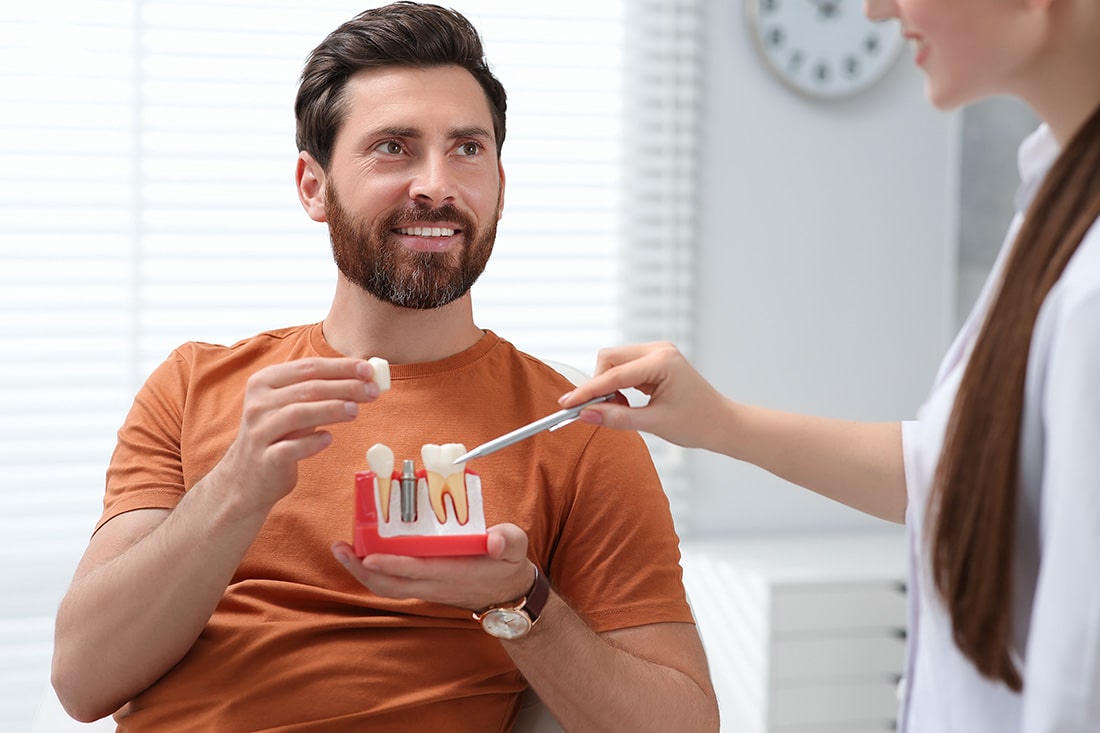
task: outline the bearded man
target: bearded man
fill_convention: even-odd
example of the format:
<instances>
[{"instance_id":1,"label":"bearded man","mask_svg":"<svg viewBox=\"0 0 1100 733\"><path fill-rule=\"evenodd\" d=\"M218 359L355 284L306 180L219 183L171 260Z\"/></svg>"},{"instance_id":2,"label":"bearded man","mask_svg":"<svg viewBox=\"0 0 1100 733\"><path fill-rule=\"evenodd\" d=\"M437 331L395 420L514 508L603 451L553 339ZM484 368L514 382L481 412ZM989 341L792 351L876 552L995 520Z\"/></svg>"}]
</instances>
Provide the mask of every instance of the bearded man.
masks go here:
<instances>
[{"instance_id":1,"label":"bearded man","mask_svg":"<svg viewBox=\"0 0 1100 733\"><path fill-rule=\"evenodd\" d=\"M230 346L184 343L147 379L122 427L107 476L105 508L57 617L53 682L68 713L85 722L112 714L125 731L508 731L516 721L521 693L530 685L564 727L579 730L717 730L717 709L704 654L681 586L678 545L666 499L639 436L583 425L541 435L476 461L487 528L486 553L460 557L356 556L350 544L354 476L369 445L385 443L399 456L417 456L425 443L479 444L557 409L557 398L571 385L556 371L473 322L470 289L490 257L504 200L505 92L485 63L477 33L461 14L432 5L398 3L360 14L331 33L308 58L297 99L297 190L307 215L327 224L339 273L331 309L320 323L269 331ZM519 627L484 626L476 620L495 607L527 620ZM381 395L369 357L388 360L392 388Z\"/></svg>"}]
</instances>

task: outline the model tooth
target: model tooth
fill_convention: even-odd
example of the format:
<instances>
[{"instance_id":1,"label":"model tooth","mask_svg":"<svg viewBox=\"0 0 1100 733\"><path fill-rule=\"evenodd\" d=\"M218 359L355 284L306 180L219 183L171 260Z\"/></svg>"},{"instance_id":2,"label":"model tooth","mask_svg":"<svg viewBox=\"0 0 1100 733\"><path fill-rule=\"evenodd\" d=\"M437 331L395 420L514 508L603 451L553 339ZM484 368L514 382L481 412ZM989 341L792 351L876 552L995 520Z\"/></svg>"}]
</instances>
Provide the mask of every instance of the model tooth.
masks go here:
<instances>
[{"instance_id":1,"label":"model tooth","mask_svg":"<svg viewBox=\"0 0 1100 733\"><path fill-rule=\"evenodd\" d=\"M450 473L463 473L465 468L466 462L455 463L455 460L467 452L464 445L460 443L452 443L440 446L441 456L441 460L446 462L446 464L449 468Z\"/></svg>"},{"instance_id":2,"label":"model tooth","mask_svg":"<svg viewBox=\"0 0 1100 733\"><path fill-rule=\"evenodd\" d=\"M444 445L426 444L422 447L422 459L426 470L430 504L439 522L445 524L447 517L444 495L449 493L455 510L456 519L461 525L468 521L468 499L465 484L464 466L457 466L453 464L454 459L466 452L463 444L448 444Z\"/></svg>"},{"instance_id":3,"label":"model tooth","mask_svg":"<svg viewBox=\"0 0 1100 733\"><path fill-rule=\"evenodd\" d=\"M372 446L367 452L366 456L368 464L372 472L379 476L392 477L394 465L394 453L388 446L379 443Z\"/></svg>"},{"instance_id":4,"label":"model tooth","mask_svg":"<svg viewBox=\"0 0 1100 733\"><path fill-rule=\"evenodd\" d=\"M421 456L425 469L430 472L442 473L443 468L442 465L443 460L442 455L442 446L435 444L423 444L421 451Z\"/></svg>"},{"instance_id":5,"label":"model tooth","mask_svg":"<svg viewBox=\"0 0 1100 733\"><path fill-rule=\"evenodd\" d=\"M390 501L392 488L392 477L394 465L394 455L392 450L384 444L374 444L366 454L368 465L378 481L379 497L384 522L389 522Z\"/></svg>"},{"instance_id":6,"label":"model tooth","mask_svg":"<svg viewBox=\"0 0 1100 733\"><path fill-rule=\"evenodd\" d=\"M388 361L380 357L372 357L366 361L373 366L374 373L372 381L378 386L380 392L384 392L390 389L391 383L390 370Z\"/></svg>"}]
</instances>

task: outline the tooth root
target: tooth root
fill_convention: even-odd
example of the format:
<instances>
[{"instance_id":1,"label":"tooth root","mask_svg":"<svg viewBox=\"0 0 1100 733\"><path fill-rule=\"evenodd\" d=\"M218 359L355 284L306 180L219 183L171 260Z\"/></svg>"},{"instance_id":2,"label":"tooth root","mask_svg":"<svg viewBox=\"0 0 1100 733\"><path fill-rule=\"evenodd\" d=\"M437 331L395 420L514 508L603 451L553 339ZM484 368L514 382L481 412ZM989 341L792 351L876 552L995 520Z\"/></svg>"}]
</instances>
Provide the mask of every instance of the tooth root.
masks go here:
<instances>
[{"instance_id":1,"label":"tooth root","mask_svg":"<svg viewBox=\"0 0 1100 733\"><path fill-rule=\"evenodd\" d=\"M468 497L465 484L465 473L450 474L445 480L445 484L447 491L450 495L453 503L457 520L460 525L466 525L469 516Z\"/></svg>"},{"instance_id":2,"label":"tooth root","mask_svg":"<svg viewBox=\"0 0 1100 733\"><path fill-rule=\"evenodd\" d=\"M438 521L442 524L446 522L447 515L444 500L444 495L446 487L446 479L440 474L434 471L427 471L427 477L430 503Z\"/></svg>"},{"instance_id":3,"label":"tooth root","mask_svg":"<svg viewBox=\"0 0 1100 733\"><path fill-rule=\"evenodd\" d=\"M390 516L390 508L392 489L392 478L388 476L375 476L378 483L379 501L381 507L381 511L384 522L389 522Z\"/></svg>"},{"instance_id":4,"label":"tooth root","mask_svg":"<svg viewBox=\"0 0 1100 733\"><path fill-rule=\"evenodd\" d=\"M465 445L458 443L451 443L441 447L441 457L450 468L450 472L447 476L446 483L453 502L457 519L460 525L465 525L469 517L468 495L465 482L465 462L456 464L454 460L466 452Z\"/></svg>"},{"instance_id":5,"label":"tooth root","mask_svg":"<svg viewBox=\"0 0 1100 733\"><path fill-rule=\"evenodd\" d=\"M379 500L383 521L388 523L389 519L392 486L392 477L394 462L394 453L388 446L381 444L375 444L367 451L367 461L371 471L375 474L378 488Z\"/></svg>"}]
</instances>

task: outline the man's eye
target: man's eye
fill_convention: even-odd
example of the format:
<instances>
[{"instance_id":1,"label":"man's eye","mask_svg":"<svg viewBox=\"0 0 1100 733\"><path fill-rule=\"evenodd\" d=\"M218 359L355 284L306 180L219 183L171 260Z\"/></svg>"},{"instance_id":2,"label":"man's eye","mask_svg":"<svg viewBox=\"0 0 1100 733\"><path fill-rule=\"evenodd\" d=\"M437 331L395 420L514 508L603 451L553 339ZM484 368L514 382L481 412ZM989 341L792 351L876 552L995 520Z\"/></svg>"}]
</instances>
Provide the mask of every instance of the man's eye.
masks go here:
<instances>
[{"instance_id":1,"label":"man's eye","mask_svg":"<svg viewBox=\"0 0 1100 733\"><path fill-rule=\"evenodd\" d=\"M468 142L461 145L459 150L462 155L469 156L474 156L480 153L483 147L479 143L473 142Z\"/></svg>"},{"instance_id":2,"label":"man's eye","mask_svg":"<svg viewBox=\"0 0 1100 733\"><path fill-rule=\"evenodd\" d=\"M376 146L375 150L388 154L397 155L404 151L401 144L395 141L385 141Z\"/></svg>"}]
</instances>

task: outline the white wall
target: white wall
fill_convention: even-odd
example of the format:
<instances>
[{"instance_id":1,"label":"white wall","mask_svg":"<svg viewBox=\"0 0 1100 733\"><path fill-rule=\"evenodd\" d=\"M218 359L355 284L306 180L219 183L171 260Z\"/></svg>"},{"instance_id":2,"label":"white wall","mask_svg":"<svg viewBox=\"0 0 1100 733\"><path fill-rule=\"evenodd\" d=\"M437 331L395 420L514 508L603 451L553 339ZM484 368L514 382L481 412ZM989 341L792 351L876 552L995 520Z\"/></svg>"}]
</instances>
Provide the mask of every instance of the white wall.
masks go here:
<instances>
[{"instance_id":1,"label":"white wall","mask_svg":"<svg viewBox=\"0 0 1100 733\"><path fill-rule=\"evenodd\" d=\"M739 0L711 0L707 7L700 236L694 362L721 391L741 400L780 408L853 419L894 420L914 416L955 326L958 117L935 111L924 99L921 77L907 48L886 79L872 90L847 102L825 103L803 100L775 82L755 54ZM690 531L701 534L871 528L883 524L727 458L692 451L687 466L699 495Z\"/></svg>"},{"instance_id":2,"label":"white wall","mask_svg":"<svg viewBox=\"0 0 1100 733\"><path fill-rule=\"evenodd\" d=\"M1011 97L995 97L967 107L962 113L960 174L959 263L958 322L960 326L972 307L1003 243L1004 235L1015 212L1014 200L1019 181L1017 165L1017 149L1021 141L1036 128L1040 119L1019 100Z\"/></svg>"}]
</instances>

